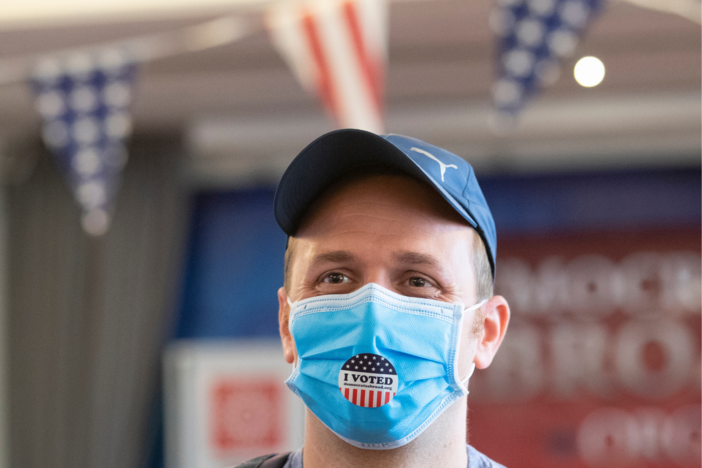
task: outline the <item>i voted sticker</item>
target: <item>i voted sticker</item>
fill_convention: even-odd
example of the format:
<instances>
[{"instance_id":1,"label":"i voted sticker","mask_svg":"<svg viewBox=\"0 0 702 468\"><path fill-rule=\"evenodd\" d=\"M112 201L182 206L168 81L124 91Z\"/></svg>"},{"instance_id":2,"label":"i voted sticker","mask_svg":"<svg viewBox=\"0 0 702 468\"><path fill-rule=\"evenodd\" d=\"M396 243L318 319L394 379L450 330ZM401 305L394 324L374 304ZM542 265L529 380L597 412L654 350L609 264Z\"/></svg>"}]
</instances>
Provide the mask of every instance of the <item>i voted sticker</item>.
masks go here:
<instances>
[{"instance_id":1,"label":"i voted sticker","mask_svg":"<svg viewBox=\"0 0 702 468\"><path fill-rule=\"evenodd\" d=\"M374 408L382 406L390 402L395 395L398 385L398 375L391 362L384 357L376 354L365 353L354 356L345 362L339 374L339 387L345 399L355 405L368 408Z\"/></svg>"}]
</instances>

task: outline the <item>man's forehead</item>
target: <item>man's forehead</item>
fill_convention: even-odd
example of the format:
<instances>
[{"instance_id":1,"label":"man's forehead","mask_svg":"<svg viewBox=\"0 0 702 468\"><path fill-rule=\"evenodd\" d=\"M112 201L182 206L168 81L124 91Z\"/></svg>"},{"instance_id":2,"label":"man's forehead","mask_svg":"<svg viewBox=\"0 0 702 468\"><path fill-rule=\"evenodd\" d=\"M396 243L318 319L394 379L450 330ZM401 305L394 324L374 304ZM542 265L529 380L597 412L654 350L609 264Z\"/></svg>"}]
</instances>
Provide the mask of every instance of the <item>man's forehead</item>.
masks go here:
<instances>
[{"instance_id":1,"label":"man's forehead","mask_svg":"<svg viewBox=\"0 0 702 468\"><path fill-rule=\"evenodd\" d=\"M425 220L425 224L434 224L444 221L453 223L472 229L468 222L457 213L434 189L424 182L401 172L389 172L381 168L354 173L328 186L314 201L305 214L295 237L305 236L311 228L325 223L331 218L339 218L339 211L352 212L359 218L366 214L366 210L382 211L383 215L408 216L420 217Z\"/></svg>"}]
</instances>

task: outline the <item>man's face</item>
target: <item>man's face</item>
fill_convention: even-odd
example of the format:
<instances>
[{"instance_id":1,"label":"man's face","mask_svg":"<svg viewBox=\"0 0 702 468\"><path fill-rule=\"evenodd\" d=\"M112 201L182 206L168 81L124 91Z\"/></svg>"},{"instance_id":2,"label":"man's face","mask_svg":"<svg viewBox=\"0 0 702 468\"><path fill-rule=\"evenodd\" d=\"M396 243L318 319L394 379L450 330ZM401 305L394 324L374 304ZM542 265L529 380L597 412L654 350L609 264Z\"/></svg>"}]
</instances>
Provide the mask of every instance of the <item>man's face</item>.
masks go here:
<instances>
[{"instance_id":1,"label":"man's face","mask_svg":"<svg viewBox=\"0 0 702 468\"><path fill-rule=\"evenodd\" d=\"M286 327L287 299L295 301L321 295L350 293L371 282L404 296L428 298L451 303L462 302L465 308L476 303L476 285L472 251L474 231L434 190L422 183L405 177L383 175L364 178L341 187L338 191L328 190L311 210L290 246L294 250L291 262L288 292L281 288L279 294L281 309L281 335L288 360L295 359L294 343ZM476 311L465 317L459 355L459 376L465 376L473 359L476 346L484 332L481 318L473 331Z\"/></svg>"}]
</instances>

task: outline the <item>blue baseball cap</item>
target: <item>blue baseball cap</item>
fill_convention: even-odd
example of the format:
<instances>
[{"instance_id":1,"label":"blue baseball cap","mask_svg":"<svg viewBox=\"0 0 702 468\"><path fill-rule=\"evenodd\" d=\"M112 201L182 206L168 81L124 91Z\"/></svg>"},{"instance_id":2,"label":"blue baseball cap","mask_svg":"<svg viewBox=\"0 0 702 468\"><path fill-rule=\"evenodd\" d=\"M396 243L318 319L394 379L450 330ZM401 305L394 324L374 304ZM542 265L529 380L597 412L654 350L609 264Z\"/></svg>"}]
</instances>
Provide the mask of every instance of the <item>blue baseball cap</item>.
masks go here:
<instances>
[{"instance_id":1,"label":"blue baseball cap","mask_svg":"<svg viewBox=\"0 0 702 468\"><path fill-rule=\"evenodd\" d=\"M380 165L397 169L429 184L475 229L485 243L494 281L495 275L496 243L496 232L493 218L471 165L461 158L443 149L414 138L398 135L380 135L357 129L343 129L328 133L318 138L301 151L288 167L278 184L274 201L274 214L279 225L288 236L294 236L307 210L315 199L328 186L341 177L357 169L371 165Z\"/></svg>"}]
</instances>

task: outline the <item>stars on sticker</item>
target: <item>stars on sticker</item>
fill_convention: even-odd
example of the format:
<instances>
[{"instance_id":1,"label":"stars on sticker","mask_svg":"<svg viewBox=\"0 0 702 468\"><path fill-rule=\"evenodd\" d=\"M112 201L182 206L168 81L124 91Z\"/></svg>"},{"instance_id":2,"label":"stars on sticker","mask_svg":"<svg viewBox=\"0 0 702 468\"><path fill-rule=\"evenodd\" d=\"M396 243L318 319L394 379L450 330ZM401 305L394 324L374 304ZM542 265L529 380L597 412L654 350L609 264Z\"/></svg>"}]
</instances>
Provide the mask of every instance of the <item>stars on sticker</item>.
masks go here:
<instances>
[{"instance_id":1,"label":"stars on sticker","mask_svg":"<svg viewBox=\"0 0 702 468\"><path fill-rule=\"evenodd\" d=\"M350 372L373 373L387 375L397 375L397 372L392 363L389 359L378 354L369 353L365 354L360 354L353 356L346 361L340 368L341 371Z\"/></svg>"}]
</instances>

